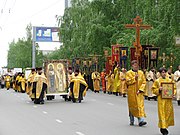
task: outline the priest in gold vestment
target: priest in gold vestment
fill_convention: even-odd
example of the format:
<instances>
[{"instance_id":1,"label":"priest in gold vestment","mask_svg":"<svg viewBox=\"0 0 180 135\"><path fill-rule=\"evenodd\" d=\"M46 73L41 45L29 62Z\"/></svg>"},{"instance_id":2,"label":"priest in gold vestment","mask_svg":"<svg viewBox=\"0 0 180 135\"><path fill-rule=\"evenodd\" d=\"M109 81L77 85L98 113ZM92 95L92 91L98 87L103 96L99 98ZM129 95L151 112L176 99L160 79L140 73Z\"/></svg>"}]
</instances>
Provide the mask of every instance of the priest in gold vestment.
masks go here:
<instances>
[{"instance_id":1,"label":"priest in gold vestment","mask_svg":"<svg viewBox=\"0 0 180 135\"><path fill-rule=\"evenodd\" d=\"M171 78L166 77L167 73L165 72L167 72L165 68L163 67L159 69L159 74L160 72L161 77L156 80L155 81L153 84L152 89L153 93L157 95L158 101L158 114L159 120L158 127L160 128L160 132L164 135L167 135L168 134L168 130L166 129L170 126L173 126L174 124L174 113L172 101L172 98L162 98L162 89L163 89L161 85L162 82L170 82L174 83ZM174 96L176 92L176 88L174 84L174 94L173 92Z\"/></svg>"},{"instance_id":2,"label":"priest in gold vestment","mask_svg":"<svg viewBox=\"0 0 180 135\"><path fill-rule=\"evenodd\" d=\"M107 75L105 79L106 79L106 91L109 93L107 94L111 94L112 90L112 78L111 80L112 71L110 70L108 75Z\"/></svg>"},{"instance_id":3,"label":"priest in gold vestment","mask_svg":"<svg viewBox=\"0 0 180 135\"><path fill-rule=\"evenodd\" d=\"M23 72L21 76L19 79L19 83L21 92L24 93L26 92L26 81L25 74Z\"/></svg>"},{"instance_id":4,"label":"priest in gold vestment","mask_svg":"<svg viewBox=\"0 0 180 135\"><path fill-rule=\"evenodd\" d=\"M122 72L120 72L120 92L122 93L123 97L126 97L127 90L126 77L126 69L124 68L122 68Z\"/></svg>"},{"instance_id":5,"label":"priest in gold vestment","mask_svg":"<svg viewBox=\"0 0 180 135\"><path fill-rule=\"evenodd\" d=\"M142 126L147 124L148 123L144 121L144 117L146 116L144 108L144 93L146 84L146 80L143 72L140 70L139 69L138 61L137 60L133 60L131 63L132 67L132 70L129 70L126 74L126 82L128 89L127 91L128 99L129 114L130 120L130 125L134 125L134 117L137 117L138 119L139 126Z\"/></svg>"},{"instance_id":6,"label":"priest in gold vestment","mask_svg":"<svg viewBox=\"0 0 180 135\"><path fill-rule=\"evenodd\" d=\"M34 77L36 76L36 72L35 68L32 68L31 71L30 75L28 77L27 82L26 93L28 94L32 101L34 101L35 97L35 95L36 94L32 93L33 85Z\"/></svg>"},{"instance_id":7,"label":"priest in gold vestment","mask_svg":"<svg viewBox=\"0 0 180 135\"><path fill-rule=\"evenodd\" d=\"M114 95L118 96L118 92L120 95L120 80L119 75L120 71L119 73L119 67L117 63L116 64L116 65L114 69L114 76L113 87L112 91Z\"/></svg>"},{"instance_id":8,"label":"priest in gold vestment","mask_svg":"<svg viewBox=\"0 0 180 135\"><path fill-rule=\"evenodd\" d=\"M92 74L92 77L94 90L95 94L97 91L99 94L100 88L100 78L101 80L100 73L98 71L94 71Z\"/></svg>"},{"instance_id":9,"label":"priest in gold vestment","mask_svg":"<svg viewBox=\"0 0 180 135\"><path fill-rule=\"evenodd\" d=\"M7 74L4 79L5 81L5 85L7 89L8 91L10 87L11 77L9 74Z\"/></svg>"},{"instance_id":10,"label":"priest in gold vestment","mask_svg":"<svg viewBox=\"0 0 180 135\"><path fill-rule=\"evenodd\" d=\"M76 69L73 77L71 80L70 85L70 95L69 95L71 98L74 104L76 101L79 101L80 104L81 102L83 99L84 96L85 98L87 87L88 89L88 86L85 80L80 73L78 69Z\"/></svg>"},{"instance_id":11,"label":"priest in gold vestment","mask_svg":"<svg viewBox=\"0 0 180 135\"><path fill-rule=\"evenodd\" d=\"M34 78L33 82L33 86L32 93L36 94L35 95L34 104L44 104L45 90L46 92L47 86L47 79L44 74L43 72L42 74L42 68L38 68L36 69L37 73Z\"/></svg>"}]
</instances>

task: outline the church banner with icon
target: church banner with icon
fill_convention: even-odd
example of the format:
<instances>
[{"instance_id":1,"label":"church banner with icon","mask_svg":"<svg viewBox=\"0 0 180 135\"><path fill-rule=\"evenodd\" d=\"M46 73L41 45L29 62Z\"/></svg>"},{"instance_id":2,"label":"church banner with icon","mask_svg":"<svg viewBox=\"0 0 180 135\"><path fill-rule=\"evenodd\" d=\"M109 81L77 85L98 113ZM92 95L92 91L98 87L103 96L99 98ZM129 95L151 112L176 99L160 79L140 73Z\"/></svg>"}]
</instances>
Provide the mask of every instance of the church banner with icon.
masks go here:
<instances>
[{"instance_id":1,"label":"church banner with icon","mask_svg":"<svg viewBox=\"0 0 180 135\"><path fill-rule=\"evenodd\" d=\"M149 69L148 58L148 48L153 46L151 45L142 45L142 49L141 58L141 69Z\"/></svg>"},{"instance_id":2,"label":"church banner with icon","mask_svg":"<svg viewBox=\"0 0 180 135\"><path fill-rule=\"evenodd\" d=\"M116 45L111 45L112 49L112 63L113 65L115 61L119 63L120 63L120 47L123 46L118 44Z\"/></svg>"},{"instance_id":3,"label":"church banner with icon","mask_svg":"<svg viewBox=\"0 0 180 135\"><path fill-rule=\"evenodd\" d=\"M157 68L158 57L159 53L159 48L157 47L149 47L148 50L149 55L148 53L149 68L153 67Z\"/></svg>"},{"instance_id":4,"label":"church banner with icon","mask_svg":"<svg viewBox=\"0 0 180 135\"><path fill-rule=\"evenodd\" d=\"M128 51L128 47L120 47L120 67L122 68L126 68L127 70L127 63Z\"/></svg>"},{"instance_id":5,"label":"church banner with icon","mask_svg":"<svg viewBox=\"0 0 180 135\"><path fill-rule=\"evenodd\" d=\"M67 89L68 84L67 79L68 81L67 76L67 70L68 64L67 66L68 61L64 60L59 60L55 61L46 61L45 64L45 74L47 78L48 82L47 94L51 94L53 95L57 94L66 93L68 92Z\"/></svg>"},{"instance_id":6,"label":"church banner with icon","mask_svg":"<svg viewBox=\"0 0 180 135\"><path fill-rule=\"evenodd\" d=\"M134 48L130 48L130 59L131 61L136 60L137 60L136 53L136 48L132 47ZM139 64L140 68L141 66L141 54L138 60L139 62Z\"/></svg>"}]
</instances>

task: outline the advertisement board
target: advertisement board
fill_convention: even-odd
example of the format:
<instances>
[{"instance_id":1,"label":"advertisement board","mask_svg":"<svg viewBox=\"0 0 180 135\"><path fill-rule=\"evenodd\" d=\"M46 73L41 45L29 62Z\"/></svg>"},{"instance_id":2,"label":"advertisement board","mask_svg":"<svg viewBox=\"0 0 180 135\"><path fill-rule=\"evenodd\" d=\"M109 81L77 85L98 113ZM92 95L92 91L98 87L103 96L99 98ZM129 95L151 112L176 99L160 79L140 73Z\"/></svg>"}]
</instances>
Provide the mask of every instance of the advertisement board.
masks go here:
<instances>
[{"instance_id":1,"label":"advertisement board","mask_svg":"<svg viewBox=\"0 0 180 135\"><path fill-rule=\"evenodd\" d=\"M59 34L59 28L57 27L33 27L33 37L34 35L33 40L36 42L59 42L59 37L58 32Z\"/></svg>"}]
</instances>

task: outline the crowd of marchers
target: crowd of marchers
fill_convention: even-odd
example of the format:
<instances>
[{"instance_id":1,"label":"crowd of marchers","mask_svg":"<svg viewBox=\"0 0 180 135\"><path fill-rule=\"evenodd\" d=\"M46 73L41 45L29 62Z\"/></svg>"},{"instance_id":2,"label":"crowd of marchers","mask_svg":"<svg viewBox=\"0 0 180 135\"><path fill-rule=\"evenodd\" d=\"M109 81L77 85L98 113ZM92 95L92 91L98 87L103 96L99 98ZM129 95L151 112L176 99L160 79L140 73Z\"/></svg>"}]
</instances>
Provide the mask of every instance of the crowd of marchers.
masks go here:
<instances>
[{"instance_id":1,"label":"crowd of marchers","mask_svg":"<svg viewBox=\"0 0 180 135\"><path fill-rule=\"evenodd\" d=\"M115 64L112 70L111 69L107 75L104 69L101 73L95 70L91 75L91 81L87 79L83 73L78 69L72 71L72 68L68 68L68 74L67 72L68 80L68 88L69 92L68 100L75 102L81 102L86 94L86 92L88 89L98 93L102 90L103 93L111 94L119 96L127 97L129 111L130 125L133 126L135 121L134 118L138 118L138 126L144 126L148 123L145 120L146 114L145 112L144 99L148 100L153 99L157 101L158 107L158 112L159 120L158 124L160 131L163 135L169 134L167 128L174 125L174 113L172 100L177 100L178 105L180 106L180 65L175 73L172 73L172 66L167 70L163 67L157 71L152 67L150 71L144 70L139 70L138 61L134 60L130 62L132 67L128 72L125 68L119 69L118 63ZM44 73L42 68L32 68L30 74L26 80L24 73L16 73L13 77L8 74L1 76L0 80L1 88L13 88L17 92L27 93L31 100L36 104L44 104L44 100L46 96L46 91L48 87L47 79Z\"/></svg>"},{"instance_id":2,"label":"crowd of marchers","mask_svg":"<svg viewBox=\"0 0 180 135\"><path fill-rule=\"evenodd\" d=\"M114 67L113 67L112 71L110 70L109 74L105 75L105 72L97 73L98 72L92 73L92 77L93 81L96 86L94 86L94 91L96 92L100 90L99 84L101 79L103 93L113 94L117 96L121 94L125 98L127 94L128 105L129 111L130 125L133 126L135 116L138 120L139 126L143 126L147 124L144 118L146 117L145 109L144 104L144 99L149 99L147 100L153 99L158 102L158 115L159 119L158 126L160 128L160 132L164 135L168 135L169 132L167 128L170 126L174 126L174 115L173 102L172 104L173 99L177 100L178 106L180 106L180 65L175 73L172 73L172 66L167 70L163 67L156 71L154 67L151 68L149 72L146 70L139 70L138 61L134 60L131 63L132 69L128 71L122 67L122 71L120 71L118 63L115 63Z\"/></svg>"}]
</instances>

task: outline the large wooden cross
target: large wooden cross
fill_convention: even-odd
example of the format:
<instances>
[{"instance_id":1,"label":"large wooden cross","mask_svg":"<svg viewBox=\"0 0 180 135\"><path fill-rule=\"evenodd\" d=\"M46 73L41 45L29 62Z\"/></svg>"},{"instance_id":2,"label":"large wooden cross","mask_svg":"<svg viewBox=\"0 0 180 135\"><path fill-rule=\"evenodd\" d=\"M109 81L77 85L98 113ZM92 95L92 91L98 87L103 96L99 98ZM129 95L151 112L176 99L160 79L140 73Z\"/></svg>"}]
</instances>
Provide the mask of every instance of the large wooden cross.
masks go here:
<instances>
[{"instance_id":1,"label":"large wooden cross","mask_svg":"<svg viewBox=\"0 0 180 135\"><path fill-rule=\"evenodd\" d=\"M140 56L141 50L142 52L142 47L140 43L140 29L149 29L152 27L149 25L143 25L142 22L142 18L139 17L141 16L135 16L137 17L132 20L134 20L134 24L126 24L125 27L127 28L131 28L129 29L135 28L136 30L136 40L137 41L133 42L133 44L136 49L135 55L137 59L138 60Z\"/></svg>"}]
</instances>

